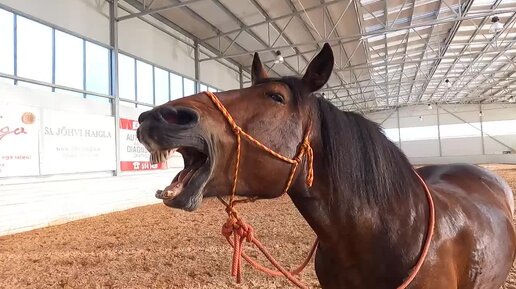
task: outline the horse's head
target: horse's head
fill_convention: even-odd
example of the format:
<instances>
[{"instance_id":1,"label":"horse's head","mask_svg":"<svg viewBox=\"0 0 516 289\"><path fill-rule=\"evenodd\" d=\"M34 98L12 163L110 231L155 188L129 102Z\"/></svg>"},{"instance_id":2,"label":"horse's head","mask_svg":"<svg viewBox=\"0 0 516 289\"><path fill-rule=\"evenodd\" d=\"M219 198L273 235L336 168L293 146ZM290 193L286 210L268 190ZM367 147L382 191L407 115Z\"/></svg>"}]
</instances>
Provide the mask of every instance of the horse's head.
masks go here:
<instances>
[{"instance_id":1,"label":"horse's head","mask_svg":"<svg viewBox=\"0 0 516 289\"><path fill-rule=\"evenodd\" d=\"M164 191L158 191L157 196L163 199L166 205L187 210L194 210L201 202L203 196L222 196L230 194L234 175L236 148L235 134L225 118L207 95L201 93L166 103L140 115L139 120L138 138L152 154L151 159L156 162L164 161L175 149L183 155L185 167ZM256 139L276 152L290 158L295 157L314 110L315 98L308 95L324 86L330 76L334 62L333 54L329 45L325 44L322 50L311 62L302 78L289 77L277 78L269 78L261 63L259 56L255 54L252 66L252 87L217 93L217 96L240 127ZM283 191L291 166L267 153L243 139L238 180L237 195L262 198L271 198L279 196Z\"/></svg>"}]
</instances>

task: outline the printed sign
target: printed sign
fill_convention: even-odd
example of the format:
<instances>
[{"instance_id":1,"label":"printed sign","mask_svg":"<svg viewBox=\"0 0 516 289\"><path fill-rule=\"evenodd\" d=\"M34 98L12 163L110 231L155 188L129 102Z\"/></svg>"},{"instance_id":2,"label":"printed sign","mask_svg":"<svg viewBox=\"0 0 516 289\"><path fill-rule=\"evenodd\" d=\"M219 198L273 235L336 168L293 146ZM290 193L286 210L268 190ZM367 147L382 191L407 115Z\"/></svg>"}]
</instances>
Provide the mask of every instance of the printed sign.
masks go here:
<instances>
[{"instance_id":1,"label":"printed sign","mask_svg":"<svg viewBox=\"0 0 516 289\"><path fill-rule=\"evenodd\" d=\"M120 166L122 171L139 171L144 170L167 169L167 163L153 164L149 161L150 155L143 145L139 142L136 135L136 131L139 125L139 121L121 118L120 121L120 160L121 158Z\"/></svg>"},{"instance_id":2,"label":"printed sign","mask_svg":"<svg viewBox=\"0 0 516 289\"><path fill-rule=\"evenodd\" d=\"M37 108L23 106L2 104L0 107L0 177L27 176L39 175L38 139L40 116Z\"/></svg>"},{"instance_id":3,"label":"printed sign","mask_svg":"<svg viewBox=\"0 0 516 289\"><path fill-rule=\"evenodd\" d=\"M116 166L115 145L115 126L113 117L82 114L51 110L43 110L42 117L42 150L41 157L41 174L71 173L114 170Z\"/></svg>"}]
</instances>

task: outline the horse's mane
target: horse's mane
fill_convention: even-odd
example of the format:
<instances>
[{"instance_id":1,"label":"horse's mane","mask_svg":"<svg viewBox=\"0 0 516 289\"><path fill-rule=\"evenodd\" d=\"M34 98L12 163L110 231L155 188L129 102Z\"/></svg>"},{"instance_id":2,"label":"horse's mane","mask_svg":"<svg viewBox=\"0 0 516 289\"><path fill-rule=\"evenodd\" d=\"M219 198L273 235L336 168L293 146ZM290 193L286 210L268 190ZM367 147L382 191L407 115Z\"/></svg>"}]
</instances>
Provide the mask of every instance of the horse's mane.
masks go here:
<instances>
[{"instance_id":1,"label":"horse's mane","mask_svg":"<svg viewBox=\"0 0 516 289\"><path fill-rule=\"evenodd\" d=\"M324 154L324 163L328 172L331 189L335 198L347 192L361 204L366 204L380 206L399 201L409 201L411 193L417 184L414 180L414 175L411 164L401 150L384 135L379 125L354 112L341 111L323 97L317 97L317 107L319 115L321 136ZM348 203L350 198L346 196Z\"/></svg>"},{"instance_id":2,"label":"horse's mane","mask_svg":"<svg viewBox=\"0 0 516 289\"><path fill-rule=\"evenodd\" d=\"M341 111L325 98L315 93L311 94L304 90L302 80L296 77L283 77L279 78L270 78L259 81L257 84L271 82L281 82L289 86L292 93L294 102L301 106L313 104L311 95L315 97L316 112L320 121L320 127L324 156L324 164L327 172L334 201L341 196L347 200L340 200L339 204L348 204L350 195L360 205L367 204L380 207L398 201L405 202L410 201L411 197L410 193L420 188L408 160L402 151L383 134L380 126L357 113Z\"/></svg>"}]
</instances>

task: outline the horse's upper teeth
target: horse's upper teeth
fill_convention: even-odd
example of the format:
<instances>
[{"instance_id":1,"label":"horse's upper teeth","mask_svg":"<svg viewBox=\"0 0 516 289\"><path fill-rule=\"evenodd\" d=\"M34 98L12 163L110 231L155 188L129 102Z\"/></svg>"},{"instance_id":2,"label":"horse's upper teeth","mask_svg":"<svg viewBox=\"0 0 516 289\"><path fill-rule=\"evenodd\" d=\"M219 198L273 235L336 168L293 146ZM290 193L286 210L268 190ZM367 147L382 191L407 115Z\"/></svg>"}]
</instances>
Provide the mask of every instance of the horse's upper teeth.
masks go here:
<instances>
[{"instance_id":1,"label":"horse's upper teeth","mask_svg":"<svg viewBox=\"0 0 516 289\"><path fill-rule=\"evenodd\" d=\"M152 164L156 164L166 162L172 155L177 149L169 149L171 150L166 150L154 151L150 153L150 161Z\"/></svg>"}]
</instances>

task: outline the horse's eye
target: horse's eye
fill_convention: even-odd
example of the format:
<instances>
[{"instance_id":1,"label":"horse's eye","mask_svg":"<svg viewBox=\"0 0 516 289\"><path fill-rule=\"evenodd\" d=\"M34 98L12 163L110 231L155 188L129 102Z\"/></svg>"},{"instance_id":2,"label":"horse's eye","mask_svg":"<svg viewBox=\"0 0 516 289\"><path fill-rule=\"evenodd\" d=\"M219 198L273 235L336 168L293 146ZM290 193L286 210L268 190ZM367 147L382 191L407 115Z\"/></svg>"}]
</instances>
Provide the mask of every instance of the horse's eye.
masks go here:
<instances>
[{"instance_id":1,"label":"horse's eye","mask_svg":"<svg viewBox=\"0 0 516 289\"><path fill-rule=\"evenodd\" d=\"M275 93L271 93L270 92L269 97L275 101L280 103L284 103L285 102L284 98L281 94Z\"/></svg>"}]
</instances>

